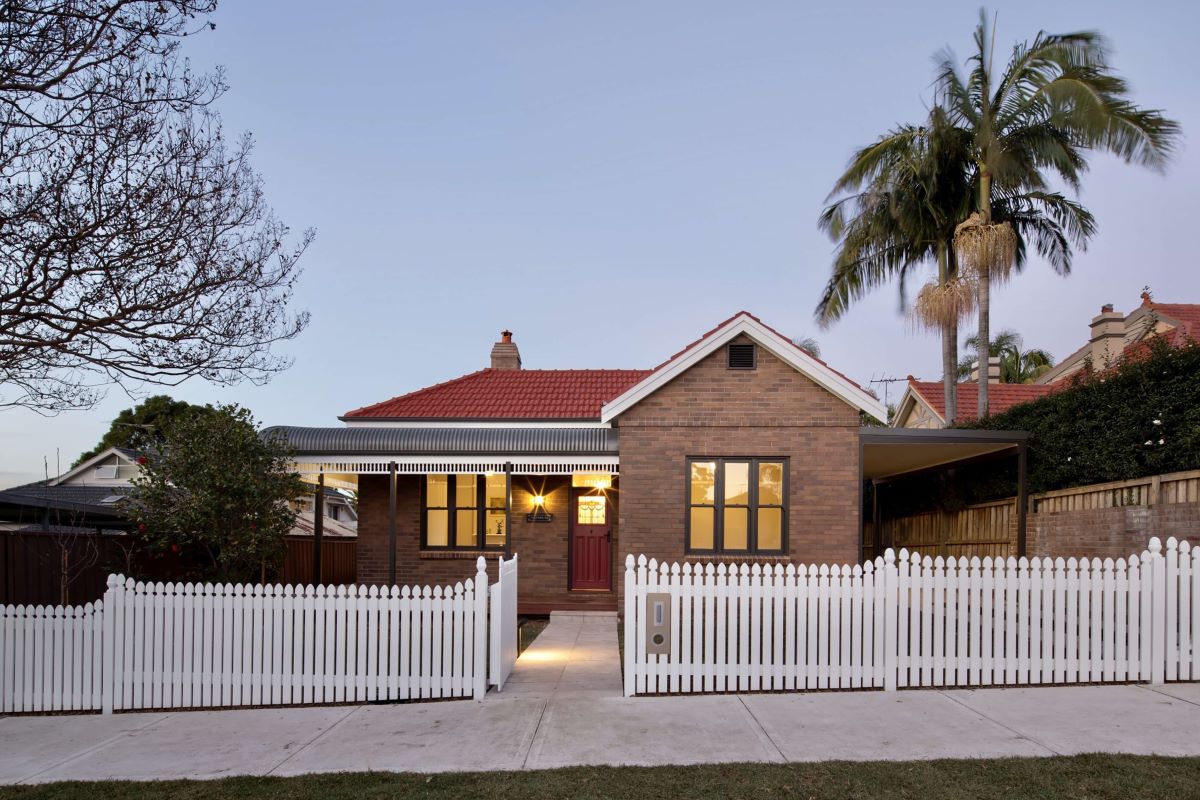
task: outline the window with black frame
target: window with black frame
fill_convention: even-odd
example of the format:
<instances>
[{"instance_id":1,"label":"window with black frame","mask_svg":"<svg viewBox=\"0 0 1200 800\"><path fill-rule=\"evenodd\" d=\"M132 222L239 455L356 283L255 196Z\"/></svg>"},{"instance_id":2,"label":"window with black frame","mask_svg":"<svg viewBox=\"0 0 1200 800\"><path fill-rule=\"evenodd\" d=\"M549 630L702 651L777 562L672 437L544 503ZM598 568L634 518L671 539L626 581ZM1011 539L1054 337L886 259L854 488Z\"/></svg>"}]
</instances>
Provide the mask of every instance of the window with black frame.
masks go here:
<instances>
[{"instance_id":1,"label":"window with black frame","mask_svg":"<svg viewBox=\"0 0 1200 800\"><path fill-rule=\"evenodd\" d=\"M428 549L500 549L505 546L507 535L507 478L503 473L482 475L472 474L426 474L423 486L422 519L422 547Z\"/></svg>"},{"instance_id":2,"label":"window with black frame","mask_svg":"<svg viewBox=\"0 0 1200 800\"><path fill-rule=\"evenodd\" d=\"M787 544L787 458L690 458L688 462L688 501L686 549L689 553L715 553L744 555L785 553Z\"/></svg>"}]
</instances>

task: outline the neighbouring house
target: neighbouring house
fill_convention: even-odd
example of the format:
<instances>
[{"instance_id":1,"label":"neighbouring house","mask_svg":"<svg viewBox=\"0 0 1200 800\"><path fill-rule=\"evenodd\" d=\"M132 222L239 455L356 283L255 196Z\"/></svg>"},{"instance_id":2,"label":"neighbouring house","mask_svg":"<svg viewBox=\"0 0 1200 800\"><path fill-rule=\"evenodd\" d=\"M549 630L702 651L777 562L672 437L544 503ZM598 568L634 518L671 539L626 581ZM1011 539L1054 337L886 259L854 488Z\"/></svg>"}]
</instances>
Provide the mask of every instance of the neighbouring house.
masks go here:
<instances>
[{"instance_id":1,"label":"neighbouring house","mask_svg":"<svg viewBox=\"0 0 1200 800\"><path fill-rule=\"evenodd\" d=\"M344 427L268 429L289 439L303 475L323 475L328 484L358 488L358 581L368 583L445 584L468 578L479 555L520 554L520 607L525 614L559 609L617 609L626 552L696 563L721 560L779 563L855 563L862 556L863 481L952 460L957 452L1016 453L1019 441L995 432L970 433L971 442L933 443L942 431L920 431L903 440L860 425L863 414L882 420L886 409L871 393L745 311L718 325L652 370L527 369L509 330L492 347L490 367L343 414ZM928 433L926 448L900 459L894 446Z\"/></svg>"},{"instance_id":2,"label":"neighbouring house","mask_svg":"<svg viewBox=\"0 0 1200 800\"><path fill-rule=\"evenodd\" d=\"M1016 405L1038 399L1069 384L1071 378L1087 367L1102 369L1123 358L1129 358L1143 348L1148 337L1161 335L1174 347L1200 337L1200 304L1173 304L1157 303L1144 291L1141 305L1128 314L1114 310L1113 304L1105 304L1089 324L1089 338L1086 344L1065 358L1031 384L1008 384L1000 382L999 358L990 359L987 379L989 414L1000 414ZM897 428L936 429L946 426L943 382L939 381L920 381L910 376L890 425ZM968 381L957 384L958 421L974 420L978 415L978 371L976 367Z\"/></svg>"},{"instance_id":3,"label":"neighbouring house","mask_svg":"<svg viewBox=\"0 0 1200 800\"><path fill-rule=\"evenodd\" d=\"M97 454L59 476L0 491L0 530L25 530L48 531L59 530L112 531L119 532L126 529L128 522L117 506L130 489L130 481L140 470L137 452L124 448L112 447Z\"/></svg>"},{"instance_id":4,"label":"neighbouring house","mask_svg":"<svg viewBox=\"0 0 1200 800\"><path fill-rule=\"evenodd\" d=\"M119 502L131 491L133 479L140 473L139 453L126 448L112 447L90 458L57 477L0 491L0 531L55 532L71 531L120 533L128 529L130 523L119 507ZM324 534L334 536L355 536L357 516L353 495L345 490L327 487L324 492ZM298 518L290 536L313 536L315 497L311 495L297 501Z\"/></svg>"}]
</instances>

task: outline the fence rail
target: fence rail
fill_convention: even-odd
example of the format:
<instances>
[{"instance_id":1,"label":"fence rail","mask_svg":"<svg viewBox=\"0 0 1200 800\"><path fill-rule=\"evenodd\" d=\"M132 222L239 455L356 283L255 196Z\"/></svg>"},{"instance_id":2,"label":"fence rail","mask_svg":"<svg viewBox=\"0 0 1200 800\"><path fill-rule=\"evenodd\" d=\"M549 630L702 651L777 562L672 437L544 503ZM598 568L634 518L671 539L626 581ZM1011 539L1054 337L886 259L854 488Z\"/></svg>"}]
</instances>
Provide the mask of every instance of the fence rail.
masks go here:
<instances>
[{"instance_id":1,"label":"fence rail","mask_svg":"<svg viewBox=\"0 0 1200 800\"><path fill-rule=\"evenodd\" d=\"M0 710L7 713L286 705L466 697L482 698L487 686L489 588L484 558L478 559L476 577L451 586L397 587L140 583L111 575L103 601L82 606L0 606ZM500 562L499 573L515 587L516 558ZM512 669L506 649L491 655L492 668ZM515 601L511 611L515 632Z\"/></svg>"},{"instance_id":2,"label":"fence rail","mask_svg":"<svg viewBox=\"0 0 1200 800\"><path fill-rule=\"evenodd\" d=\"M1151 538L1148 550L1127 559L934 558L894 551L860 566L668 565L628 556L625 579L625 694L934 686L975 686L1200 679L1200 549L1169 538L1165 552L1158 538Z\"/></svg>"}]
</instances>

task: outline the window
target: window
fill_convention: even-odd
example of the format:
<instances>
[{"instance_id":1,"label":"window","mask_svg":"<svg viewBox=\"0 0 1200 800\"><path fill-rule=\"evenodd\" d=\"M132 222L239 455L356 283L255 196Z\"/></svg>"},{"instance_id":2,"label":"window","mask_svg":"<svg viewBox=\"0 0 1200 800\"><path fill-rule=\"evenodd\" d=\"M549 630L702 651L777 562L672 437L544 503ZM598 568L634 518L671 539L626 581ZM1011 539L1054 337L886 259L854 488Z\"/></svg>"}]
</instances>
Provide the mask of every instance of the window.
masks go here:
<instances>
[{"instance_id":1,"label":"window","mask_svg":"<svg viewBox=\"0 0 1200 800\"><path fill-rule=\"evenodd\" d=\"M582 495L577 498L577 512L576 525L606 525L607 498L603 495Z\"/></svg>"},{"instance_id":2,"label":"window","mask_svg":"<svg viewBox=\"0 0 1200 800\"><path fill-rule=\"evenodd\" d=\"M427 474L423 487L423 547L431 549L466 549L501 548L505 545L507 530L507 480L504 474L477 475L473 474Z\"/></svg>"},{"instance_id":3,"label":"window","mask_svg":"<svg viewBox=\"0 0 1200 800\"><path fill-rule=\"evenodd\" d=\"M688 460L688 503L686 548L688 552L745 554L782 553L786 550L787 460L780 458L694 458Z\"/></svg>"}]
</instances>

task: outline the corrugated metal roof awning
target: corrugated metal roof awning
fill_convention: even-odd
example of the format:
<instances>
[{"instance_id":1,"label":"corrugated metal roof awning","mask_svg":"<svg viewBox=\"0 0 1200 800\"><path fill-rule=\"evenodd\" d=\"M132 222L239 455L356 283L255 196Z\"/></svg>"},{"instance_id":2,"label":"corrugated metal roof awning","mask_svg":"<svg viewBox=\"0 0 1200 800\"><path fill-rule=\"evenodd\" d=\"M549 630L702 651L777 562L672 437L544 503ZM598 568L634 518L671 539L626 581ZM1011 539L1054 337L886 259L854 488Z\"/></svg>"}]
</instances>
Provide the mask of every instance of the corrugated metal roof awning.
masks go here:
<instances>
[{"instance_id":1,"label":"corrugated metal roof awning","mask_svg":"<svg viewBox=\"0 0 1200 800\"><path fill-rule=\"evenodd\" d=\"M276 426L263 430L263 437L282 436L300 457L310 455L333 456L466 455L506 455L510 456L555 455L589 456L618 454L618 432L611 428L418 428L396 427L313 427Z\"/></svg>"}]
</instances>

